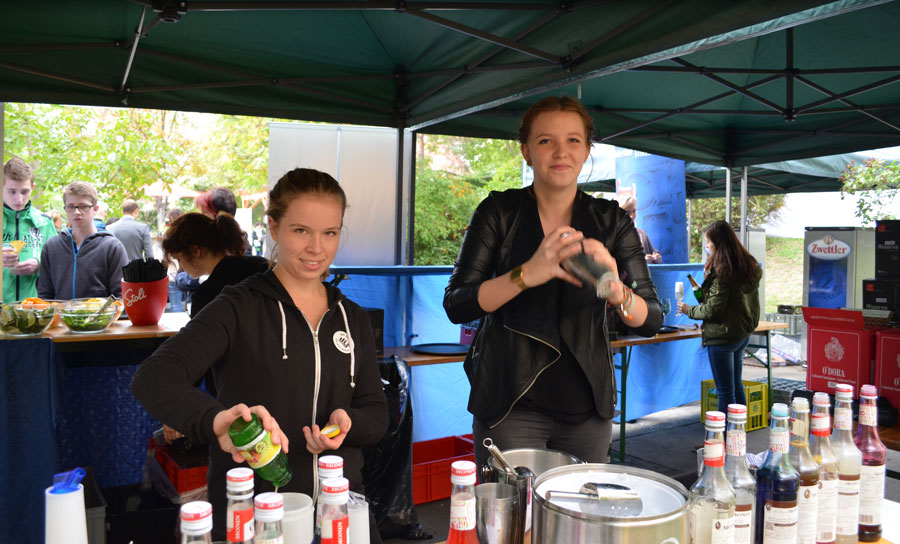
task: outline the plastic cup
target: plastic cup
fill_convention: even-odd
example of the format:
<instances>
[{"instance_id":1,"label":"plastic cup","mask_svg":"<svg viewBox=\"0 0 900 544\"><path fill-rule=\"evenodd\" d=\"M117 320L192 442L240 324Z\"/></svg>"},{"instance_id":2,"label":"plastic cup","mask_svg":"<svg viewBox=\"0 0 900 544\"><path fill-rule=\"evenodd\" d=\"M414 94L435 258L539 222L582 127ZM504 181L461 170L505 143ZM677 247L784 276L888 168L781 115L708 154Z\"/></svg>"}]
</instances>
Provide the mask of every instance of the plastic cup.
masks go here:
<instances>
[{"instance_id":1,"label":"plastic cup","mask_svg":"<svg viewBox=\"0 0 900 544\"><path fill-rule=\"evenodd\" d=\"M369 516L368 503L365 501L349 501L348 508L350 535L350 540L352 544L370 544L369 525Z\"/></svg>"},{"instance_id":2,"label":"plastic cup","mask_svg":"<svg viewBox=\"0 0 900 544\"><path fill-rule=\"evenodd\" d=\"M313 520L314 516L312 499L307 494L291 492L281 493L284 500L284 515L282 523L284 544L308 544L313 541L314 531Z\"/></svg>"}]
</instances>

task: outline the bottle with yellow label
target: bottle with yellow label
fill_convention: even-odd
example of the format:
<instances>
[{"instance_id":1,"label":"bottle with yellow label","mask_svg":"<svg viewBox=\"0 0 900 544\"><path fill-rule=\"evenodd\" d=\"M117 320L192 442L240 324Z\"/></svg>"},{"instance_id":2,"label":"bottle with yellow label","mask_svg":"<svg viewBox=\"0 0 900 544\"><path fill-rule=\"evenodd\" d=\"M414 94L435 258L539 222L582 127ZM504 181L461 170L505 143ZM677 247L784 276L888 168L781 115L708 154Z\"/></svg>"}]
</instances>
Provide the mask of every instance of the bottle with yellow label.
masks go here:
<instances>
[{"instance_id":1,"label":"bottle with yellow label","mask_svg":"<svg viewBox=\"0 0 900 544\"><path fill-rule=\"evenodd\" d=\"M240 417L231 424L228 433L236 448L259 477L272 483L277 488L283 487L292 479L292 471L288 465L287 458L282 450L281 445L272 443L270 434L264 427L256 414L252 414L249 422Z\"/></svg>"}]
</instances>

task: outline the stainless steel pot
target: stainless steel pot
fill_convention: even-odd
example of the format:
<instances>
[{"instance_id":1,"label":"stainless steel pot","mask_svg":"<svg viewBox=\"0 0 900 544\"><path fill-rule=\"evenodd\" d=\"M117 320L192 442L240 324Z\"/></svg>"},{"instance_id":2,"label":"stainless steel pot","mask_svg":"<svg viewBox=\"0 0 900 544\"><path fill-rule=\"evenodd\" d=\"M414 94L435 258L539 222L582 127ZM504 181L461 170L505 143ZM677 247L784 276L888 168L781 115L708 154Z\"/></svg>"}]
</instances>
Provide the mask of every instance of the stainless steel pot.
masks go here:
<instances>
[{"instance_id":1,"label":"stainless steel pot","mask_svg":"<svg viewBox=\"0 0 900 544\"><path fill-rule=\"evenodd\" d=\"M584 463L579 458L563 452L552 450L523 448L506 450L502 453L513 467L522 466L528 467L534 474L536 478L550 469L563 466ZM482 467L481 482L498 482L498 473L503 471L498 462L489 456L487 466Z\"/></svg>"},{"instance_id":2,"label":"stainless steel pot","mask_svg":"<svg viewBox=\"0 0 900 544\"><path fill-rule=\"evenodd\" d=\"M532 517L532 542L536 544L554 544L566 542L638 543L645 544L686 544L688 540L688 490L674 479L647 470L617 465L599 464L580 464L547 470L534 482ZM547 500L547 491L578 493L584 485L592 482L616 484L627 487L640 494L642 506L640 514L620 517L590 513L597 510L587 501Z\"/></svg>"}]
</instances>

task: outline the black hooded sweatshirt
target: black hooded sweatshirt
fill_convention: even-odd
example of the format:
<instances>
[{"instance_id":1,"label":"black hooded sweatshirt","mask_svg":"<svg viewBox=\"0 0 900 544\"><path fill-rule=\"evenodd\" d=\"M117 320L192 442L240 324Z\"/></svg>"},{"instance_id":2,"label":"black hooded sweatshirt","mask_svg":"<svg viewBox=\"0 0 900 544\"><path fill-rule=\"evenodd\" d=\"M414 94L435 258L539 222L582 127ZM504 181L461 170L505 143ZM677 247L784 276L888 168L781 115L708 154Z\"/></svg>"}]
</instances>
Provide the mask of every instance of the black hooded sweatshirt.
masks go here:
<instances>
[{"instance_id":1,"label":"black hooded sweatshirt","mask_svg":"<svg viewBox=\"0 0 900 544\"><path fill-rule=\"evenodd\" d=\"M364 494L361 472L363 464L362 447L377 443L388 426L387 408L377 364L371 322L363 309L343 296L338 289L327 285L328 309L318 325L308 323L272 270L251 277L238 285L227 287L179 332L164 343L137 370L130 390L152 416L181 432L192 441L211 444L208 490L214 513L214 532L224 534L226 471L239 465L219 447L212 429L216 413L240 403L265 406L290 440L288 459L294 478L279 491L295 491L314 496L318 485L316 469L317 458L306 450L302 427L315 423L323 427L334 409L344 408L353 424L341 448L333 453L344 458L344 474L353 489ZM217 389L215 399L192 385L211 367ZM272 485L256 477L256 493L274 490Z\"/></svg>"}]
</instances>

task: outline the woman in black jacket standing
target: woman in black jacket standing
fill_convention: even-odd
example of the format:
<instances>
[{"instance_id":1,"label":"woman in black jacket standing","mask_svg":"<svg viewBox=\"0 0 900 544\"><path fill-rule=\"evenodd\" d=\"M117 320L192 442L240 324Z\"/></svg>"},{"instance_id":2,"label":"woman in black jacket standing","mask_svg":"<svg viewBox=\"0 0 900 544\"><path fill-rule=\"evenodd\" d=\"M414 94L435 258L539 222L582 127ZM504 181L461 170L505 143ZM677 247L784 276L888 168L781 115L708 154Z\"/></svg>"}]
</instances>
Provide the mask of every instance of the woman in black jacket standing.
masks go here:
<instances>
[{"instance_id":1,"label":"woman in black jacket standing","mask_svg":"<svg viewBox=\"0 0 900 544\"><path fill-rule=\"evenodd\" d=\"M726 411L730 403L747 404L743 386L742 375L743 352L749 342L749 336L757 327L760 315L758 287L762 276L762 270L755 258L740 243L731 225L724 221L715 221L704 232L704 246L709 253L705 266L701 305L690 306L682 301L678 301L678 310L693 319L703 320L702 342L707 351L718 396L718 411Z\"/></svg>"},{"instance_id":2,"label":"woman in black jacket standing","mask_svg":"<svg viewBox=\"0 0 900 544\"><path fill-rule=\"evenodd\" d=\"M577 189L577 178L590 152L593 121L582 105L572 97L548 97L537 102L525 113L519 132L522 154L535 173L532 187L492 193L480 203L470 222L444 297L444 306L451 321L461 323L481 318L481 324L464 364L471 386L468 409L473 413L477 463L484 464L488 458L481 440L490 436L501 450L520 448L547 448L565 451L591 463L606 461L616 403L616 388L606 323L606 305L614 306L622 320L639 335L654 336L662 322L662 313L646 264L640 239L630 218L613 202L594 198ZM626 281L612 280L605 300L560 266L565 259L582 252Z\"/></svg>"}]
</instances>

